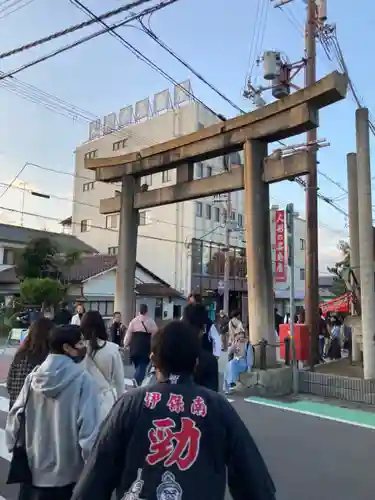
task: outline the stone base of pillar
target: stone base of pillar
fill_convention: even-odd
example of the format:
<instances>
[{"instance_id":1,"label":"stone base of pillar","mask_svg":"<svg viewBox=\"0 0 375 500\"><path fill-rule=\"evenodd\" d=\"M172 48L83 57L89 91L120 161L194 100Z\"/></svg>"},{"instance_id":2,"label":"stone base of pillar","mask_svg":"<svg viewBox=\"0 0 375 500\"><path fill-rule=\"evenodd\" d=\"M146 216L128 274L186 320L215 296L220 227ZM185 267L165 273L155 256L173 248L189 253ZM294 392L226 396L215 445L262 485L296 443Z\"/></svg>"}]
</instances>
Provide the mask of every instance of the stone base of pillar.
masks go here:
<instances>
[{"instance_id":1,"label":"stone base of pillar","mask_svg":"<svg viewBox=\"0 0 375 500\"><path fill-rule=\"evenodd\" d=\"M241 374L239 384L236 385L234 392L245 392L250 394L248 395L263 397L279 397L289 395L293 392L293 377L292 368L288 366L280 366L282 367L265 370L254 369L250 372Z\"/></svg>"}]
</instances>

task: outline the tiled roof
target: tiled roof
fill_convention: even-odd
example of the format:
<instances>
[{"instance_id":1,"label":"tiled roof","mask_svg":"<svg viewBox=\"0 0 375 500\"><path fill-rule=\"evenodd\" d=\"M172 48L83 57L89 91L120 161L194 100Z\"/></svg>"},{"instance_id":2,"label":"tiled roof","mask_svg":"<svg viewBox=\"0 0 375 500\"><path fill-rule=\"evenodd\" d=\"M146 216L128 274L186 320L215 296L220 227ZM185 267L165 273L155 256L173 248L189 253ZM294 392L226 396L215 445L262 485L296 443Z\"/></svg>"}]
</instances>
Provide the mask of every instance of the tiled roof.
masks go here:
<instances>
[{"instance_id":1,"label":"tiled roof","mask_svg":"<svg viewBox=\"0 0 375 500\"><path fill-rule=\"evenodd\" d=\"M85 253L91 253L89 254L97 253L97 250L82 241L76 237L72 235L39 230L6 224L0 224L0 242L4 242L26 244L32 240L38 238L48 238L54 242L62 253L76 250Z\"/></svg>"},{"instance_id":2,"label":"tiled roof","mask_svg":"<svg viewBox=\"0 0 375 500\"><path fill-rule=\"evenodd\" d=\"M99 274L107 271L112 268L116 266L117 262L116 256L103 255L99 254L97 255L87 256L80 259L77 263L73 265L64 277L67 281L74 282L81 282L87 279Z\"/></svg>"}]
</instances>

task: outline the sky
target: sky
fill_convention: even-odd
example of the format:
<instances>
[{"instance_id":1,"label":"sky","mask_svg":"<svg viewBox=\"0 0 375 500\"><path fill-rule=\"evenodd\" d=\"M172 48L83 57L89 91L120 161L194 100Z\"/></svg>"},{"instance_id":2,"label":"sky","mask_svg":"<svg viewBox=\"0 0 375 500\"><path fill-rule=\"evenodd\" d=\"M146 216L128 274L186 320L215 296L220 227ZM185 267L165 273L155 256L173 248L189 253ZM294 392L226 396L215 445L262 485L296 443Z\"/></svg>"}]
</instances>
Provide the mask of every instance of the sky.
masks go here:
<instances>
[{"instance_id":1,"label":"sky","mask_svg":"<svg viewBox=\"0 0 375 500\"><path fill-rule=\"evenodd\" d=\"M51 111L39 103L20 98L19 81L30 84L73 104L96 116L103 116L151 95L172 85L133 55L110 35L103 35L74 49L19 73L16 80L0 81L1 136L0 145L0 221L57 231L59 220L71 215L75 147L88 139L88 124ZM295 0L281 10L273 8L274 0L235 0L230 3L223 0L181 0L153 15L150 24L156 34L246 112L253 109L252 103L242 97L244 82L254 60L265 50L279 50L294 62L303 56L303 24L306 12L303 0ZM69 0L1 0L0 5L0 53L87 19ZM336 23L340 42L351 77L364 104L371 109L373 102L372 84L375 76L371 45L365 41L365 33L371 33L375 18L375 6L369 2L360 10L349 1L346 9L342 8L342 0L328 0L328 22ZM319 171L333 179L341 188L319 175L320 192L330 198L339 199L338 204L347 212L346 154L355 150L355 104L350 97L321 111L318 137L327 139L331 145L319 152ZM236 111L143 33L131 26L119 29L122 35L178 81L191 80L194 94L216 111L231 117L236 115ZM319 202L320 273L339 258L337 241L347 238L347 218L323 202ZM87 28L80 32L0 61L0 70L7 72L97 29ZM284 206L292 201L301 216L305 215L304 190L295 183L287 181L271 186L271 202ZM97 14L125 4L126 0L84 0L85 4ZM322 48L318 46L318 78L338 67L337 62L329 60ZM22 191L23 182L27 188L62 199L40 199ZM8 184L24 166L18 187L7 190L1 183ZM262 83L261 67L255 66L251 73L254 82ZM60 174L41 169L37 166L64 172ZM301 138L295 137L290 144L301 142ZM19 212L24 207L23 222ZM31 216L27 213L38 213L40 217ZM112 20L122 20L123 15Z\"/></svg>"}]
</instances>

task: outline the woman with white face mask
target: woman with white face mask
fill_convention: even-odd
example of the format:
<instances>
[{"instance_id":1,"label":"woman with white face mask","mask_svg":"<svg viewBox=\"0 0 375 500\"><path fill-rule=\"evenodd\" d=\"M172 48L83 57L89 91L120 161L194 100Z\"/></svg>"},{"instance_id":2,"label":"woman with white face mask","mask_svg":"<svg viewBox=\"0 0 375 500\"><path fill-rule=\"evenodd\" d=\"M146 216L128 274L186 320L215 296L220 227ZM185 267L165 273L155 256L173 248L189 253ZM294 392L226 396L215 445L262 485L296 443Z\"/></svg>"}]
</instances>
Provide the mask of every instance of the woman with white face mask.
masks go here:
<instances>
[{"instance_id":1,"label":"woman with white face mask","mask_svg":"<svg viewBox=\"0 0 375 500\"><path fill-rule=\"evenodd\" d=\"M78 326L66 325L52 329L50 336L50 352L45 361L28 376L18 397L8 414L6 429L6 441L9 452L18 451L14 454L7 483L21 483L20 499L25 500L70 499L75 485L94 444L100 426L98 392L95 382L80 364L86 356L86 346ZM23 467L17 467L17 460L20 456L19 449L28 460L22 462Z\"/></svg>"}]
</instances>

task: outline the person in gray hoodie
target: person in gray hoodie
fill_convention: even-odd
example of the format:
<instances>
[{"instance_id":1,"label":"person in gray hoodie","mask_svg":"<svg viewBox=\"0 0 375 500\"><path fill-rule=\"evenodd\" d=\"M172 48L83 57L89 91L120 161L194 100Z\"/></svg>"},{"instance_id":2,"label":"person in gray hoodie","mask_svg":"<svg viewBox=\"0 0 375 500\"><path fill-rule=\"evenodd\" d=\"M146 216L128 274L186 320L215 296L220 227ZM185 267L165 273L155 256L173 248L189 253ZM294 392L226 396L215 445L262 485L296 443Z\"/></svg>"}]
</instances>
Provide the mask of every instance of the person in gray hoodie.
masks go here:
<instances>
[{"instance_id":1,"label":"person in gray hoodie","mask_svg":"<svg viewBox=\"0 0 375 500\"><path fill-rule=\"evenodd\" d=\"M91 451L99 429L100 421L98 390L94 380L79 364L85 357L86 349L79 327L74 325L57 326L51 333L50 342L50 353L42 364L29 374L20 393L8 415L6 427L6 441L9 451L12 452L17 440L20 417L26 406L25 417L25 441L28 460L32 475L32 485L21 485L20 500L48 500L61 500L70 499L75 484Z\"/></svg>"}]
</instances>

